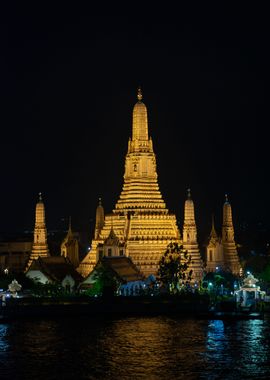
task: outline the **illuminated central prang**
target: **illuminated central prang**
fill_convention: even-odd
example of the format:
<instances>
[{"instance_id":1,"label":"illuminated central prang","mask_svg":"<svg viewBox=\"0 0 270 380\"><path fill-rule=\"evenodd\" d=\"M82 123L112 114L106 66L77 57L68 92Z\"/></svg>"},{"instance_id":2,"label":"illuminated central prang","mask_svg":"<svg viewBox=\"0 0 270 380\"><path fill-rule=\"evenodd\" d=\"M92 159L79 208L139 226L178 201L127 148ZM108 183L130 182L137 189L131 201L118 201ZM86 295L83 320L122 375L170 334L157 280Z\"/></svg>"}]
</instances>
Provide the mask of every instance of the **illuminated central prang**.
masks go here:
<instances>
[{"instance_id":1,"label":"illuminated central prang","mask_svg":"<svg viewBox=\"0 0 270 380\"><path fill-rule=\"evenodd\" d=\"M158 212L163 211L167 214L166 206L162 198L157 181L156 160L153 148L152 139L148 137L148 126L147 109L144 103L141 101L142 97L141 91L139 88L138 97L138 101L135 105L133 111L132 136L128 143L128 151L126 156L125 165L124 183L120 198L117 203L114 212L121 211L139 211Z\"/></svg>"},{"instance_id":2,"label":"illuminated central prang","mask_svg":"<svg viewBox=\"0 0 270 380\"><path fill-rule=\"evenodd\" d=\"M148 124L147 109L142 100L142 93L139 88L137 96L138 100L133 109L132 136L128 143L128 151L126 157L123 190L112 214L106 215L104 223L100 223L100 215L95 230L95 236L92 241L91 250L80 265L79 270L84 276L88 275L101 256L110 256L116 254L130 256L133 261L145 275L156 274L158 267L159 260L166 250L167 245L171 242L181 243L180 233L177 224L175 215L169 213L159 189L155 155L153 149L152 139L148 135ZM113 232L117 239L118 247L117 251L108 242L108 236Z\"/></svg>"}]
</instances>

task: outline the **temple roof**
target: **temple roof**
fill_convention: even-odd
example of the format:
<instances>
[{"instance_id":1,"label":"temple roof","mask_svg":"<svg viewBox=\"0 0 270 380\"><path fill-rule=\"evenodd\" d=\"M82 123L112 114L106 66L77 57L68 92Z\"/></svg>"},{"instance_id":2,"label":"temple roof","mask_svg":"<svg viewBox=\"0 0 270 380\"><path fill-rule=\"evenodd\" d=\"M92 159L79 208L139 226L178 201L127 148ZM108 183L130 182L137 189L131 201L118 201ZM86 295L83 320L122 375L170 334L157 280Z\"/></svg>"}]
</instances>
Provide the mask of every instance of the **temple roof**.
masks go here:
<instances>
[{"instance_id":1,"label":"temple roof","mask_svg":"<svg viewBox=\"0 0 270 380\"><path fill-rule=\"evenodd\" d=\"M38 270L43 273L53 281L60 282L69 274L75 281L80 282L82 279L81 275L77 272L72 264L68 258L61 256L52 256L50 257L40 257L32 262L27 272L34 270Z\"/></svg>"},{"instance_id":2,"label":"temple roof","mask_svg":"<svg viewBox=\"0 0 270 380\"><path fill-rule=\"evenodd\" d=\"M105 239L104 244L105 245L114 246L119 245L119 239L116 235L113 229L113 228L112 226L108 237Z\"/></svg>"},{"instance_id":3,"label":"temple roof","mask_svg":"<svg viewBox=\"0 0 270 380\"><path fill-rule=\"evenodd\" d=\"M96 265L93 271L86 278L83 282L87 283L88 281L92 282L94 274L96 269L102 266L112 271L112 272L120 281L124 283L136 281L142 281L144 278L143 274L139 270L135 265L131 259L131 258L125 256L113 257L108 257L104 256Z\"/></svg>"}]
</instances>

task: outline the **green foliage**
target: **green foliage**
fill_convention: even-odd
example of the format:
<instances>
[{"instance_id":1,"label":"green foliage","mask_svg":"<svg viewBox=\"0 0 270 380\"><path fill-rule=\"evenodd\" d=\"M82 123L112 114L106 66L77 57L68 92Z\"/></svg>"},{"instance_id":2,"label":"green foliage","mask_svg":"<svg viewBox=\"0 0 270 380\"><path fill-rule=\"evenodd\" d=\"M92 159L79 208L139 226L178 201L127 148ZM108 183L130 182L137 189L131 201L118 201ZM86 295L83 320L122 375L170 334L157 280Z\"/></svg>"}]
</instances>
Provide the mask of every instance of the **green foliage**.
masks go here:
<instances>
[{"instance_id":1,"label":"green foliage","mask_svg":"<svg viewBox=\"0 0 270 380\"><path fill-rule=\"evenodd\" d=\"M214 288L219 288L222 284L224 287L224 289L232 290L233 292L234 288L234 282L239 279L239 278L230 272L222 271L217 272L219 273L214 272L210 272L205 275L203 279L203 287L206 288L208 287L208 283L210 282L212 283Z\"/></svg>"},{"instance_id":2,"label":"green foliage","mask_svg":"<svg viewBox=\"0 0 270 380\"><path fill-rule=\"evenodd\" d=\"M34 296L43 297L55 297L62 296L65 292L65 291L60 284L42 284L38 282L36 282L33 287L32 289L32 293Z\"/></svg>"},{"instance_id":3,"label":"green foliage","mask_svg":"<svg viewBox=\"0 0 270 380\"><path fill-rule=\"evenodd\" d=\"M117 278L111 269L109 268L105 265L101 265L95 269L94 279L95 281L95 285L92 289L97 291L97 293L93 293L94 296L96 294L101 295L99 294L106 295L110 295L110 296L114 295L120 284L119 280Z\"/></svg>"},{"instance_id":4,"label":"green foliage","mask_svg":"<svg viewBox=\"0 0 270 380\"><path fill-rule=\"evenodd\" d=\"M158 278L162 283L171 293L175 293L179 291L181 286L186 283L190 282L192 275L192 270L188 271L189 266L191 262L191 257L188 252L183 249L183 247L174 242L169 244L166 251L162 257L159 263Z\"/></svg>"},{"instance_id":5,"label":"green foliage","mask_svg":"<svg viewBox=\"0 0 270 380\"><path fill-rule=\"evenodd\" d=\"M83 293L86 295L89 296L101 296L102 294L103 286L102 288L102 283L98 280L94 283L93 283L92 287Z\"/></svg>"},{"instance_id":6,"label":"green foliage","mask_svg":"<svg viewBox=\"0 0 270 380\"><path fill-rule=\"evenodd\" d=\"M270 265L268 264L260 274L260 278L264 281L266 282L270 282Z\"/></svg>"}]
</instances>

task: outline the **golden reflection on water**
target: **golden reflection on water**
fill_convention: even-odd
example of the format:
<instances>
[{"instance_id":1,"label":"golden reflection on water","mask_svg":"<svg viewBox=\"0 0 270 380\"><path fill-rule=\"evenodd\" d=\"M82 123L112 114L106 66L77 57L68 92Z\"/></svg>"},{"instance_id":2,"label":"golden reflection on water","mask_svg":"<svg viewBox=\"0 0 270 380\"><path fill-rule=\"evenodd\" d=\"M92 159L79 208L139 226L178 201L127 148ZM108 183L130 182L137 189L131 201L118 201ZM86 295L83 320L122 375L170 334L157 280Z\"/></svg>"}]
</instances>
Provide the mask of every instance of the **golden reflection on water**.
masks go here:
<instances>
[{"instance_id":1,"label":"golden reflection on water","mask_svg":"<svg viewBox=\"0 0 270 380\"><path fill-rule=\"evenodd\" d=\"M195 373L200 360L199 353L205 350L205 336L202 328L200 322L193 320L174 320L167 318L131 318L120 324L116 321L99 341L99 349L102 353L106 352L107 364L109 368L114 368L118 373L121 378L134 375L134 367L138 376L148 376L159 378L158 376L172 376L188 374L191 370ZM181 327L182 324L184 331Z\"/></svg>"},{"instance_id":2,"label":"golden reflection on water","mask_svg":"<svg viewBox=\"0 0 270 380\"><path fill-rule=\"evenodd\" d=\"M37 321L20 321L0 326L0 380L34 379L43 380L120 379L215 379L268 378L270 373L269 361L270 357L270 326L269 321L254 320L229 322L217 321L203 321L188 319L161 317L110 319L94 319L84 317Z\"/></svg>"}]
</instances>

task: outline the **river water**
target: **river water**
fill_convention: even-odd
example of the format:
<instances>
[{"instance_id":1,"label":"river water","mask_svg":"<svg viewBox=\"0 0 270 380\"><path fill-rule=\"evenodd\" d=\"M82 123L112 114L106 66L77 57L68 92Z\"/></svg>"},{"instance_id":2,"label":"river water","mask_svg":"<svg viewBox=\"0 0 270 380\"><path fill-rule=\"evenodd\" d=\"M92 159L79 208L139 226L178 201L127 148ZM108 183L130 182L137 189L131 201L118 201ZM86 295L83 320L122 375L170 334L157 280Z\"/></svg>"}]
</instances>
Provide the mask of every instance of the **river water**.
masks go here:
<instances>
[{"instance_id":1,"label":"river water","mask_svg":"<svg viewBox=\"0 0 270 380\"><path fill-rule=\"evenodd\" d=\"M258 320L234 321L181 319L172 317L162 317L103 319L82 318L74 318L34 320L28 321L22 320L0 325L0 380L42 380L119 379L254 379L270 379L270 319Z\"/></svg>"}]
</instances>

